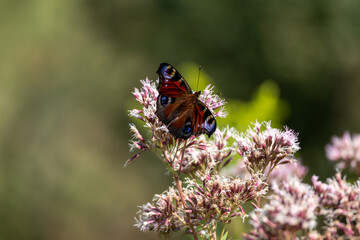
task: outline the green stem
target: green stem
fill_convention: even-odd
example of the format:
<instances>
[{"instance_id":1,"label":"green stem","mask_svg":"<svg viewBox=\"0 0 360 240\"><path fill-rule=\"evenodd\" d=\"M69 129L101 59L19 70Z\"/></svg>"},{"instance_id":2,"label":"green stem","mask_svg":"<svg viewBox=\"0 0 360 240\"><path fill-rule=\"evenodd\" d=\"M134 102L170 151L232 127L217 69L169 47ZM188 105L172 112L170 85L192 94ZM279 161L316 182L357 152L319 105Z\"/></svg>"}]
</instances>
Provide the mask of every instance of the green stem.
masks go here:
<instances>
[{"instance_id":1,"label":"green stem","mask_svg":"<svg viewBox=\"0 0 360 240\"><path fill-rule=\"evenodd\" d=\"M164 162L166 166L171 173L176 174L176 173L169 164L165 161L163 159L156 149L154 150L156 151L154 151L158 158ZM162 152L162 144L160 147L160 148ZM165 155L163 151L162 153L165 158Z\"/></svg>"},{"instance_id":2,"label":"green stem","mask_svg":"<svg viewBox=\"0 0 360 240\"><path fill-rule=\"evenodd\" d=\"M220 240L222 240L223 236L225 232L225 224L223 224L220 237Z\"/></svg>"}]
</instances>

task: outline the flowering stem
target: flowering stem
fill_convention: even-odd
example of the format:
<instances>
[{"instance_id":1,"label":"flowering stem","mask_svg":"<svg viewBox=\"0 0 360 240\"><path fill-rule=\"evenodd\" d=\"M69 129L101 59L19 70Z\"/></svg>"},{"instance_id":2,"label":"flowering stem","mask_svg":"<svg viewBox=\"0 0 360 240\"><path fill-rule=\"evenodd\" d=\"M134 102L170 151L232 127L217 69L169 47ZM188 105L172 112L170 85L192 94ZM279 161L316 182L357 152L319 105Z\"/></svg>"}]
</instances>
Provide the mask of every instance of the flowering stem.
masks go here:
<instances>
[{"instance_id":1,"label":"flowering stem","mask_svg":"<svg viewBox=\"0 0 360 240\"><path fill-rule=\"evenodd\" d=\"M184 210L185 212L186 208L186 205L182 190L182 182L180 180L178 175L174 174L173 175L174 179L178 190ZM192 226L191 219L189 213L186 212L187 221L190 229L194 237L194 240L197 240L197 234L193 225Z\"/></svg>"},{"instance_id":2,"label":"flowering stem","mask_svg":"<svg viewBox=\"0 0 360 240\"><path fill-rule=\"evenodd\" d=\"M181 158L179 170L179 177L181 173L183 160L186 146L187 140L185 140L181 156Z\"/></svg>"},{"instance_id":3,"label":"flowering stem","mask_svg":"<svg viewBox=\"0 0 360 240\"><path fill-rule=\"evenodd\" d=\"M261 206L261 197L259 197L261 196L257 197L257 207L260 208L261 208L260 204Z\"/></svg>"},{"instance_id":4,"label":"flowering stem","mask_svg":"<svg viewBox=\"0 0 360 240\"><path fill-rule=\"evenodd\" d=\"M182 164L185 151L186 144L187 140L184 141L184 146L182 150L180 165L178 174L173 174L174 179L180 196L183 207L183 208L186 213L186 216L189 227L194 237L194 240L197 240L197 234L193 225L192 224L190 216L190 214L186 212L186 207L186 203L183 195L182 188L182 183L179 178L181 173ZM180 144L181 143L178 143L177 148L175 154L176 156L176 153Z\"/></svg>"},{"instance_id":5,"label":"flowering stem","mask_svg":"<svg viewBox=\"0 0 360 240\"><path fill-rule=\"evenodd\" d=\"M163 161L168 169L168 170L174 174L176 174L176 173L169 164L165 161ZM158 152L156 149L155 151L154 151L157 156L161 161L163 158ZM160 145L160 149L163 149L162 144L161 142ZM166 158L166 156L164 152L162 151L163 156Z\"/></svg>"},{"instance_id":6,"label":"flowering stem","mask_svg":"<svg viewBox=\"0 0 360 240\"><path fill-rule=\"evenodd\" d=\"M225 232L225 224L223 224L222 227L220 238L220 240L222 240L223 236Z\"/></svg>"}]
</instances>

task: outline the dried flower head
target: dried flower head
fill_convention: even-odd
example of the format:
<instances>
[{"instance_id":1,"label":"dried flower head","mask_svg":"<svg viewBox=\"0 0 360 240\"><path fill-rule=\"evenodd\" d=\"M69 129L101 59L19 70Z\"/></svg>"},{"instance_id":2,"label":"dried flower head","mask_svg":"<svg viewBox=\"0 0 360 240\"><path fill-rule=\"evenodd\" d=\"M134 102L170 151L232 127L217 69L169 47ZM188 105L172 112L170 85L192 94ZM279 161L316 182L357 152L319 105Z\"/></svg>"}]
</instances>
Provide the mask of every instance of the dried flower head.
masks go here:
<instances>
[{"instance_id":1,"label":"dried flower head","mask_svg":"<svg viewBox=\"0 0 360 240\"><path fill-rule=\"evenodd\" d=\"M249 127L247 131L239 136L237 140L239 146L237 152L243 157L245 165L250 172L255 172L259 171L265 173L266 168L268 168L267 176L277 165L284 164L294 161L293 154L300 149L298 141L297 134L292 130L286 127L284 131L271 127L271 122L266 122L260 123L256 122L253 128ZM263 125L266 129L262 130Z\"/></svg>"},{"instance_id":2,"label":"dried flower head","mask_svg":"<svg viewBox=\"0 0 360 240\"><path fill-rule=\"evenodd\" d=\"M342 238L347 239L360 239L360 179L353 185L349 183L344 179L338 171L333 179L328 179L326 184L319 181L317 176L313 176L312 180L313 184L314 190L319 197L321 206L320 214L325 216L325 234L332 239L338 239Z\"/></svg>"},{"instance_id":3,"label":"dried flower head","mask_svg":"<svg viewBox=\"0 0 360 240\"><path fill-rule=\"evenodd\" d=\"M354 133L352 137L349 132L345 132L342 137L338 137L334 136L330 144L326 145L325 149L328 159L337 163L336 167L340 169L345 169L343 168L349 167L356 172L359 177L360 175L360 134L355 134Z\"/></svg>"},{"instance_id":4,"label":"dried flower head","mask_svg":"<svg viewBox=\"0 0 360 240\"><path fill-rule=\"evenodd\" d=\"M316 216L315 211L318 206L319 199L309 185L301 183L298 178L293 178L281 184L281 188L275 183L273 183L273 194L269 196L269 202L262 208L257 210L251 214L251 223L254 229L246 236L246 239L296 239L296 233L299 231L308 231L313 229L316 225Z\"/></svg>"}]
</instances>

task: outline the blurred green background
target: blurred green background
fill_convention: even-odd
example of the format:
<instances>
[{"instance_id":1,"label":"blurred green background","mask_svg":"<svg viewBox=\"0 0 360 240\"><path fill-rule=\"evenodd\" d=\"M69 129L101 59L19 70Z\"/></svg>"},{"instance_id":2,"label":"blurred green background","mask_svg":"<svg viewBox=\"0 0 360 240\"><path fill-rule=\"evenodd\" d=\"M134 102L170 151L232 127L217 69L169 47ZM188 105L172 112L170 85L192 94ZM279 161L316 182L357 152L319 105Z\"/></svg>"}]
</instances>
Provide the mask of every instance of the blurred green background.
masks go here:
<instances>
[{"instance_id":1,"label":"blurred green background","mask_svg":"<svg viewBox=\"0 0 360 240\"><path fill-rule=\"evenodd\" d=\"M360 13L360 2L355 0L331 0L229 1L121 0L64 0L60 1L34 0L22 1L0 0L0 240L35 239L158 239L158 234L141 232L133 226L138 206L151 200L154 194L163 192L171 182L162 165L151 153L145 154L124 169L123 164L132 154L128 152L129 133L127 110L136 104L130 92L147 76L152 79L158 78L155 72L160 62L168 62L174 65L195 89L197 77L197 66L202 65L204 82L212 82L222 97L228 100L229 119L219 120L220 127L230 124L243 131L251 121L272 120L276 126L286 125L298 132L302 149L298 155L309 168L311 175L315 173L323 178L333 174L332 165L325 159L324 148L333 134L341 134L346 130L360 133Z\"/></svg>"}]
</instances>

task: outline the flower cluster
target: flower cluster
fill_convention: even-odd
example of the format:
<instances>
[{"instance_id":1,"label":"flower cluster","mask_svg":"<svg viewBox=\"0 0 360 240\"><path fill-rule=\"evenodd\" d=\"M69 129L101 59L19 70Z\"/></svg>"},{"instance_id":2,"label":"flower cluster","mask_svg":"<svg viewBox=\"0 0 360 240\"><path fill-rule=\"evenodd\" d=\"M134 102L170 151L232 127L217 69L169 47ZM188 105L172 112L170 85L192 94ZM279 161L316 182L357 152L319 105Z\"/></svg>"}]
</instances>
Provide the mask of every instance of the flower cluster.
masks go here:
<instances>
[{"instance_id":1,"label":"flower cluster","mask_svg":"<svg viewBox=\"0 0 360 240\"><path fill-rule=\"evenodd\" d=\"M226 103L226 101L218 96L213 94L213 89L214 87L210 85L207 85L203 92L199 97L199 99L210 109L214 109L212 110L218 109L218 111L217 112L213 112L214 116L217 117L225 118L227 115L227 113L224 106Z\"/></svg>"},{"instance_id":2,"label":"flower cluster","mask_svg":"<svg viewBox=\"0 0 360 240\"><path fill-rule=\"evenodd\" d=\"M226 223L230 221L234 217L239 215L244 217L246 215L241 206L246 202L253 200L260 196L264 196L267 192L267 184L262 180L261 176L255 175L249 178L244 179L236 178L231 178L215 175L208 179L204 179L201 184L192 179L187 181L189 187L195 189L195 194L191 195L188 195L187 199L190 203L191 207L190 208L193 212L197 212L196 215L202 219L206 219L210 220L217 218L218 221Z\"/></svg>"},{"instance_id":3,"label":"flower cluster","mask_svg":"<svg viewBox=\"0 0 360 240\"><path fill-rule=\"evenodd\" d=\"M142 88L135 88L133 94L136 100L142 105L142 109L134 109L129 111L129 115L136 118L140 120L144 123L144 127L148 128L152 133L152 140L157 139L161 139L162 142L169 143L173 143L173 138L167 129L155 115L156 109L156 101L158 94L156 87L156 83L146 78L145 80L141 80ZM140 132L134 124L130 124L130 130L133 134L133 138L130 143L130 151L137 149L141 150L141 152L137 153L125 163L125 166L140 155L144 151L149 151L156 148L153 141L149 141L144 138L140 133Z\"/></svg>"},{"instance_id":4,"label":"flower cluster","mask_svg":"<svg viewBox=\"0 0 360 240\"><path fill-rule=\"evenodd\" d=\"M217 129L213 135L213 140L206 140L206 136L202 135L197 139L193 139L185 150L182 166L183 172L189 174L193 173L202 179L203 177L208 175L210 172L217 173L230 162L233 158L235 151L235 147L231 143L231 139L239 133L233 128L225 128L221 130Z\"/></svg>"},{"instance_id":5,"label":"flower cluster","mask_svg":"<svg viewBox=\"0 0 360 240\"><path fill-rule=\"evenodd\" d=\"M233 128L216 129L210 141L204 134L197 137L192 136L186 140L179 139L175 140L166 127L156 116L156 101L158 94L155 82L147 79L141 82L143 86L139 89L135 88L133 94L138 102L142 105L142 109L134 109L130 111L130 116L139 119L150 134L143 135L134 124L130 124L130 129L133 134L129 149L138 151L126 164L133 160L145 151L151 151L157 154L169 169L174 180L174 186L161 194L155 195L152 202L143 205L138 213L135 225L143 231L153 231L163 233L168 233L180 230L193 234L195 240L199 236L206 239L217 239L216 235L217 223L227 224L234 218L239 216L245 219L247 215L243 209L242 205L250 201L256 207L260 207L260 199L266 195L268 191L267 178L272 171L274 178L281 175L280 170L276 168L282 164L293 162L293 155L299 148L296 135L292 130L285 128L285 132L271 127L269 122L255 123L254 128L241 135ZM212 92L212 87L208 86L199 97L212 112L215 117L222 117L227 116L224 107L225 101ZM246 176L229 177L219 176L219 172L236 156L236 152L239 153L248 171ZM291 172L300 176L306 171L299 168ZM186 175L183 187L180 178L181 173ZM263 125L266 129L262 130Z\"/></svg>"},{"instance_id":6,"label":"flower cluster","mask_svg":"<svg viewBox=\"0 0 360 240\"><path fill-rule=\"evenodd\" d=\"M167 232L176 231L185 227L189 228L188 221L185 217L185 213L189 214L191 223L195 226L202 226L202 229L209 229L208 233L214 227L214 223L220 222L227 223L231 221L234 217L240 216L245 217L246 215L242 207L244 203L250 201L267 193L267 185L259 176L255 175L250 178L242 179L237 178L233 179L215 175L212 177L204 180L200 183L193 179L186 178L187 187L183 191L184 198L186 203L185 208L180 202L180 193L176 190L172 188L160 195L155 195L152 203L148 203L142 206L136 224L143 232L149 230L161 232Z\"/></svg>"},{"instance_id":7,"label":"flower cluster","mask_svg":"<svg viewBox=\"0 0 360 240\"><path fill-rule=\"evenodd\" d=\"M185 220L183 212L179 211L179 206L181 206L178 191L171 187L170 186L169 190L161 194L156 194L153 199L152 203L148 203L142 206L140 211L138 212L139 218L136 218L136 225L142 231L149 231L162 232L177 231L181 229L185 226Z\"/></svg>"},{"instance_id":8,"label":"flower cluster","mask_svg":"<svg viewBox=\"0 0 360 240\"><path fill-rule=\"evenodd\" d=\"M340 239L341 237L345 237L345 239L360 239L360 179L353 186L343 178L342 178L340 173L338 172L333 179L328 179L327 184L319 181L315 175L312 179L314 190L319 197L321 206L320 210L320 214L325 216L325 234L326 239Z\"/></svg>"},{"instance_id":9,"label":"flower cluster","mask_svg":"<svg viewBox=\"0 0 360 240\"><path fill-rule=\"evenodd\" d=\"M253 230L246 235L246 239L301 239L295 236L301 231L305 239L319 240L342 239L360 239L360 179L354 184L348 183L343 176L338 172L333 179L328 179L326 183L319 181L317 176L312 177L312 186L301 183L298 178L294 178L282 184L280 188L276 183L272 186L274 192L269 198L269 202L261 209L259 209L251 214ZM319 223L321 226L321 233L314 230L317 219L324 219L323 223Z\"/></svg>"},{"instance_id":10,"label":"flower cluster","mask_svg":"<svg viewBox=\"0 0 360 240\"><path fill-rule=\"evenodd\" d=\"M185 141L180 139L175 140L166 127L156 116L156 101L158 94L156 83L147 79L141 82L143 86L139 89L135 88L133 94L138 102L142 105L142 109L134 109L130 111L130 116L141 120L144 124L145 129L150 130L150 138L142 135L139 130L134 124L130 124L130 129L133 134L133 138L130 143L130 150L139 150L126 164L139 156L142 152L149 151L155 152L166 165L173 176L176 188L170 187L168 191L154 197L153 202L142 205L136 225L143 231L157 231L162 233L176 231L180 229L186 229L193 234L195 239L197 234L194 227L207 222L198 234L203 235L216 233L216 220L226 222L238 215L245 215L241 207L243 203L265 194L267 185L258 177L250 178L242 182L238 179L231 180L217 176L218 172L232 160L235 150L233 137L239 135L233 128L218 129L214 132L212 140L208 140L204 135L197 137L192 136ZM212 86L207 86L199 99L206 104L215 117L222 117L227 116L224 107L225 101L212 92ZM189 177L186 182L187 186L183 187L179 178L182 173ZM214 193L220 191L219 196ZM203 182L201 186L197 181ZM244 194L240 198L239 194Z\"/></svg>"},{"instance_id":11,"label":"flower cluster","mask_svg":"<svg viewBox=\"0 0 360 240\"><path fill-rule=\"evenodd\" d=\"M354 171L360 176L360 134L355 134L351 137L350 132L345 132L341 138L335 136L332 138L332 142L325 147L326 153L328 159L337 163L337 168L342 169L346 167L350 167Z\"/></svg>"},{"instance_id":12,"label":"flower cluster","mask_svg":"<svg viewBox=\"0 0 360 240\"><path fill-rule=\"evenodd\" d=\"M251 214L251 223L254 228L246 237L246 239L254 240L257 239L296 239L296 233L300 230L312 230L316 225L316 216L315 211L318 206L319 200L318 196L314 192L309 185L301 183L298 178L292 178L291 180L283 183L281 189L275 182L273 185L273 189L274 193L269 197L269 202L262 208L257 210Z\"/></svg>"},{"instance_id":13,"label":"flower cluster","mask_svg":"<svg viewBox=\"0 0 360 240\"><path fill-rule=\"evenodd\" d=\"M168 168L175 184L162 194L156 194L151 202L140 207L135 225L142 231L153 231L161 233L169 233L181 230L192 235L197 240L199 236L204 239L218 239L225 240L227 235L223 228L219 239L217 235L218 223L223 227L234 218L248 216L243 208L244 203L251 202L257 209L250 214L253 229L245 235L245 239L300 239L319 240L342 239L360 239L360 180L351 185L339 172L325 183L319 181L317 176L312 176L312 186L300 182L308 170L300 162L295 160L294 154L300 149L296 132L286 127L282 130L271 127L271 122L255 123L245 132L240 134L233 128L216 129L210 141L205 135L176 140L156 115L156 101L158 94L155 81L145 80L141 81L142 87L134 90L133 95L143 108L131 110L129 115L139 120L148 131L144 136L134 124L130 124L130 130L133 135L129 149L138 151L125 165L147 150L157 154ZM351 167L360 177L360 134L351 136L347 131L341 138L333 137L332 142L326 146L326 154L330 160L336 162L338 168ZM199 98L208 107L215 117L226 117L224 106L225 101L213 92L213 87L207 86ZM273 191L264 206L260 199L268 193L268 187ZM225 165L233 168L224 170L226 176L218 175ZM237 164L229 164L236 156L240 157ZM183 184L181 175L185 180Z\"/></svg>"},{"instance_id":14,"label":"flower cluster","mask_svg":"<svg viewBox=\"0 0 360 240\"><path fill-rule=\"evenodd\" d=\"M296 151L300 149L298 141L297 134L292 130L286 127L284 131L271 127L271 122L266 122L260 123L256 122L253 128L249 128L246 132L241 134L237 139L238 147L237 152L243 157L243 161L250 173L260 171L268 176L274 168L275 168L279 165L289 163L296 160L292 157ZM265 129L261 130L264 125Z\"/></svg>"}]
</instances>

